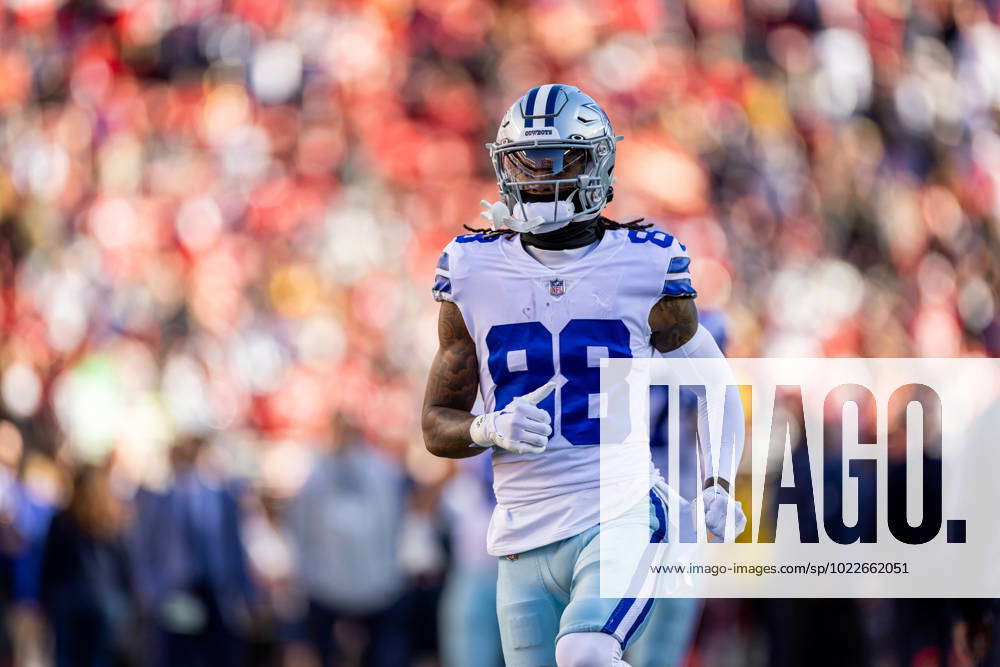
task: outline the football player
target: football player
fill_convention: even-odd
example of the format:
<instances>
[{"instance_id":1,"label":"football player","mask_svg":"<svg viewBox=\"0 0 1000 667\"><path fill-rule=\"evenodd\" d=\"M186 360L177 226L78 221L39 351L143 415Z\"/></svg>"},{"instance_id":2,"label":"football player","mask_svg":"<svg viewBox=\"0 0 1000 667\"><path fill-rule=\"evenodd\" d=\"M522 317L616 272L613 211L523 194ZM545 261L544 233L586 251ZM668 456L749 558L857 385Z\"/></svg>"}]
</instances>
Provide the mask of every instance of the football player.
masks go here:
<instances>
[{"instance_id":1,"label":"football player","mask_svg":"<svg viewBox=\"0 0 1000 667\"><path fill-rule=\"evenodd\" d=\"M488 144L501 196L496 203L483 202L489 227L453 239L439 259L432 293L441 304L438 327L439 348L430 371L421 420L427 450L440 457L463 458L491 450L497 503L489 527L487 551L499 559L497 606L505 663L510 667L578 667L622 665L622 650L641 632L654 600L641 598L601 599L599 591L599 538L613 538L621 526L643 524L653 542L666 540L666 504L661 476L653 469L638 490L630 486L622 511L610 521L600 512L600 359L663 356L722 356L710 334L699 326L686 248L680 241L641 222L621 224L601 215L612 196L617 137L605 112L593 99L572 85L548 84L528 90L503 116L495 143ZM723 536L728 508L734 508L737 535L745 523L739 505L728 503L733 470L722 465L705 478L706 525L711 534ZM480 393L486 413L476 416L470 412ZM722 452L719 461L733 460L732 452Z\"/></svg>"}]
</instances>

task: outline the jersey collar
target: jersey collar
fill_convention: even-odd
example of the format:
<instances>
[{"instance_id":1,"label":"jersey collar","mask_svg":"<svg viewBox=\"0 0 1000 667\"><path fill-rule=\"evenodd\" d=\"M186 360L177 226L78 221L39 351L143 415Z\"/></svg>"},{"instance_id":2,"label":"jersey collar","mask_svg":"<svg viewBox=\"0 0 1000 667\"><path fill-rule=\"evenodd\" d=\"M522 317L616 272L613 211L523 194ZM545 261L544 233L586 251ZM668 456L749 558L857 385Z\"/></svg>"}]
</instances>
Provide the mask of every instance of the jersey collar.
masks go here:
<instances>
[{"instance_id":1,"label":"jersey collar","mask_svg":"<svg viewBox=\"0 0 1000 667\"><path fill-rule=\"evenodd\" d=\"M574 274L584 274L595 268L600 260L615 254L622 244L617 242L618 235L610 231L606 231L593 250L574 261L557 269L551 269L532 257L525 249L519 236L502 239L499 245L504 256L517 270L532 275L549 275L554 276Z\"/></svg>"}]
</instances>

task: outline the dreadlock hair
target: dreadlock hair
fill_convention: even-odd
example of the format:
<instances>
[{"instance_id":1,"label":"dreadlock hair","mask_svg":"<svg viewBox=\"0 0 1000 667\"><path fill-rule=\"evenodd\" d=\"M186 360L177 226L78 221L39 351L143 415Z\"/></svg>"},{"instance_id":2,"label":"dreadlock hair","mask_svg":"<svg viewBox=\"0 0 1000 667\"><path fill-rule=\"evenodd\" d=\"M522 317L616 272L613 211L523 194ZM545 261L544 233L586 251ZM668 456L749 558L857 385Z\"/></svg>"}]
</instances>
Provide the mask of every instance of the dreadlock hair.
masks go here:
<instances>
[{"instance_id":1,"label":"dreadlock hair","mask_svg":"<svg viewBox=\"0 0 1000 667\"><path fill-rule=\"evenodd\" d=\"M602 230L609 230L624 229L636 231L643 231L653 227L653 223L643 223L644 218L639 218L624 223L613 220L602 215L597 217L597 223ZM484 228L474 228L468 225L462 225L469 232L482 234L486 236L501 236L509 238L519 233L510 229L501 229L497 230Z\"/></svg>"}]
</instances>

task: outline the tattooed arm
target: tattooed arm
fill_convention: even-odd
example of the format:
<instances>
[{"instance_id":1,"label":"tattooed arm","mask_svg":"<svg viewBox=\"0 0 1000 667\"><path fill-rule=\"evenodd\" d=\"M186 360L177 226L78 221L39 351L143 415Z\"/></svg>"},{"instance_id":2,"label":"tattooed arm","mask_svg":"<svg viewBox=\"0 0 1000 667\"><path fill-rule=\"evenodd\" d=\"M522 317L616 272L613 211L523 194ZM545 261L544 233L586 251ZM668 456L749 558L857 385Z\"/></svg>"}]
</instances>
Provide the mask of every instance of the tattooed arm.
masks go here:
<instances>
[{"instance_id":1,"label":"tattooed arm","mask_svg":"<svg viewBox=\"0 0 1000 667\"><path fill-rule=\"evenodd\" d=\"M459 309L454 303L442 301L438 325L439 348L431 367L426 388L422 416L422 428L426 448L434 455L449 458L464 458L476 455L488 448L471 446L470 427L474 418L470 411L474 405L479 384L477 355L474 342L471 338Z\"/></svg>"},{"instance_id":2,"label":"tattooed arm","mask_svg":"<svg viewBox=\"0 0 1000 667\"><path fill-rule=\"evenodd\" d=\"M676 297L664 296L652 308L648 317L648 322L652 330L651 343L655 349L662 353L670 352L682 346L692 338L698 329L698 312L692 297Z\"/></svg>"}]
</instances>

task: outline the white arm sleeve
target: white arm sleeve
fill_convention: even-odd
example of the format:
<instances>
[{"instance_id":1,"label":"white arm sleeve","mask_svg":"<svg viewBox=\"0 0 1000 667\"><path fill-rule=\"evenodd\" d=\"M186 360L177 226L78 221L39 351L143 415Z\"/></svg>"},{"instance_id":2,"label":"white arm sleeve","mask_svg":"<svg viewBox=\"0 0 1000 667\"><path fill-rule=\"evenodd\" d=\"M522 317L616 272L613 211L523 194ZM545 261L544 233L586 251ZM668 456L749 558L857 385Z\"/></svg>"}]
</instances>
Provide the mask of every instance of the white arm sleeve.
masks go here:
<instances>
[{"instance_id":1,"label":"white arm sleeve","mask_svg":"<svg viewBox=\"0 0 1000 667\"><path fill-rule=\"evenodd\" d=\"M744 445L744 414L738 386L728 364L724 362L719 368L721 373L701 374L704 386L694 388L698 398L698 437L704 468L704 480L719 476L733 486ZM705 327L699 325L697 332L689 341L679 348L660 356L673 359L725 359L713 336Z\"/></svg>"}]
</instances>

